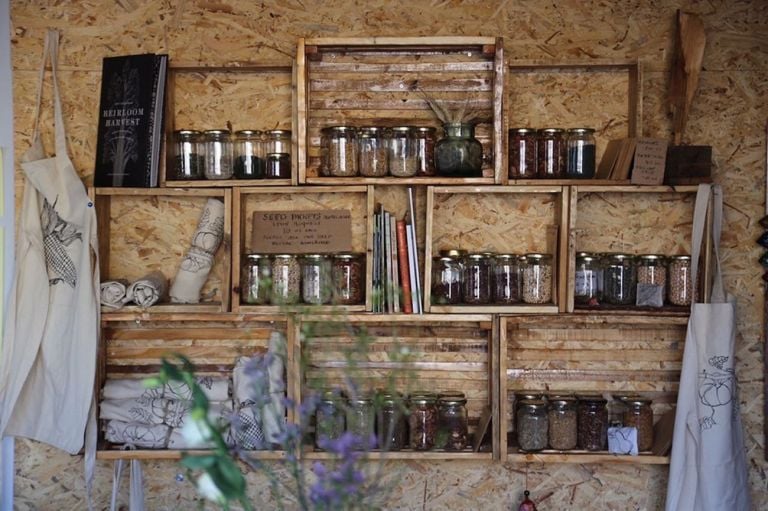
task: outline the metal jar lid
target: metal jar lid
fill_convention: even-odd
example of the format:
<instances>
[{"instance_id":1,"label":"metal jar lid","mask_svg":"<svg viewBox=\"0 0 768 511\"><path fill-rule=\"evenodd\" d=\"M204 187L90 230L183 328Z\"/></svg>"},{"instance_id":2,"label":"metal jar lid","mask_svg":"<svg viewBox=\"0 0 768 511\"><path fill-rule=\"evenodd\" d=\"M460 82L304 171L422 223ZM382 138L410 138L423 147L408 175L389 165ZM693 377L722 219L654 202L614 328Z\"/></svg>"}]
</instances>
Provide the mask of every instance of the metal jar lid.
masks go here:
<instances>
[{"instance_id":1,"label":"metal jar lid","mask_svg":"<svg viewBox=\"0 0 768 511\"><path fill-rule=\"evenodd\" d=\"M409 402L412 404L425 405L430 404L434 404L437 399L437 395L433 393L429 392L413 392L409 397Z\"/></svg>"},{"instance_id":2,"label":"metal jar lid","mask_svg":"<svg viewBox=\"0 0 768 511\"><path fill-rule=\"evenodd\" d=\"M436 128L432 127L417 127L413 129L417 134L422 135L434 135L436 132Z\"/></svg>"},{"instance_id":3,"label":"metal jar lid","mask_svg":"<svg viewBox=\"0 0 768 511\"><path fill-rule=\"evenodd\" d=\"M568 134L575 134L582 135L593 134L595 131L595 129L589 128L572 128L568 129Z\"/></svg>"},{"instance_id":4,"label":"metal jar lid","mask_svg":"<svg viewBox=\"0 0 768 511\"><path fill-rule=\"evenodd\" d=\"M565 130L561 128L545 128L543 129L538 130L539 135L540 134L549 135L559 135L564 134Z\"/></svg>"},{"instance_id":5,"label":"metal jar lid","mask_svg":"<svg viewBox=\"0 0 768 511\"><path fill-rule=\"evenodd\" d=\"M269 255L263 254L246 254L246 259L252 261L257 261L262 260L269 259Z\"/></svg>"},{"instance_id":6,"label":"metal jar lid","mask_svg":"<svg viewBox=\"0 0 768 511\"><path fill-rule=\"evenodd\" d=\"M184 137L193 137L198 136L202 133L201 132L197 130L185 129L180 129L182 130L178 130L174 131L174 135Z\"/></svg>"},{"instance_id":7,"label":"metal jar lid","mask_svg":"<svg viewBox=\"0 0 768 511\"><path fill-rule=\"evenodd\" d=\"M440 256L458 258L462 258L467 255L467 251L459 249L445 249L440 251Z\"/></svg>"},{"instance_id":8,"label":"metal jar lid","mask_svg":"<svg viewBox=\"0 0 768 511\"><path fill-rule=\"evenodd\" d=\"M212 129L208 130L205 130L204 133L207 136L226 136L230 135L230 131L225 129Z\"/></svg>"},{"instance_id":9,"label":"metal jar lid","mask_svg":"<svg viewBox=\"0 0 768 511\"><path fill-rule=\"evenodd\" d=\"M537 130L533 128L512 128L508 131L512 134L527 135L531 135L537 133Z\"/></svg>"},{"instance_id":10,"label":"metal jar lid","mask_svg":"<svg viewBox=\"0 0 768 511\"><path fill-rule=\"evenodd\" d=\"M247 130L239 130L234 133L238 137L259 137L263 134L261 130L251 130L245 129Z\"/></svg>"},{"instance_id":11,"label":"metal jar lid","mask_svg":"<svg viewBox=\"0 0 768 511\"><path fill-rule=\"evenodd\" d=\"M274 130L269 130L265 131L266 134L278 137L286 136L290 136L292 131L288 130L276 129Z\"/></svg>"}]
</instances>

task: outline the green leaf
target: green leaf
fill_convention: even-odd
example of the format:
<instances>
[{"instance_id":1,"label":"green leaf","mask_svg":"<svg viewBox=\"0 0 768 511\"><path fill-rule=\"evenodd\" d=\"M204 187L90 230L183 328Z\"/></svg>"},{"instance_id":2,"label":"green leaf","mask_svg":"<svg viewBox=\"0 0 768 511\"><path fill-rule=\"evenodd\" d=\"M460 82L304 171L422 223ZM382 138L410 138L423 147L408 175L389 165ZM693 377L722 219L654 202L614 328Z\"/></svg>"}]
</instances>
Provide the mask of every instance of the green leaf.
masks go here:
<instances>
[{"instance_id":1,"label":"green leaf","mask_svg":"<svg viewBox=\"0 0 768 511\"><path fill-rule=\"evenodd\" d=\"M227 457L219 459L219 468L223 477L225 477L229 483L238 493L238 495L243 495L245 488L245 480L239 468L231 458Z\"/></svg>"},{"instance_id":2,"label":"green leaf","mask_svg":"<svg viewBox=\"0 0 768 511\"><path fill-rule=\"evenodd\" d=\"M217 461L217 456L213 455L189 456L189 455L182 458L181 465L191 470L204 470L215 465Z\"/></svg>"},{"instance_id":3,"label":"green leaf","mask_svg":"<svg viewBox=\"0 0 768 511\"><path fill-rule=\"evenodd\" d=\"M151 377L143 379L143 384L145 388L153 389L161 387L163 384L162 378L158 377Z\"/></svg>"}]
</instances>

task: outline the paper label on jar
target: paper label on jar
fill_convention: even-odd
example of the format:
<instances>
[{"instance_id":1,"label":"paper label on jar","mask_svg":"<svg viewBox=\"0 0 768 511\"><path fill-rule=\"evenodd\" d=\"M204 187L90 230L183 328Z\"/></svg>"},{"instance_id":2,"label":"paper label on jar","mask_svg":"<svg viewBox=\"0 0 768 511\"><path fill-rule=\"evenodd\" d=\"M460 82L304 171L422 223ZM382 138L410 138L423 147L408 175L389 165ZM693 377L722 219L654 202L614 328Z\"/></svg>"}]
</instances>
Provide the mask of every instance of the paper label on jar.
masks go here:
<instances>
[{"instance_id":1,"label":"paper label on jar","mask_svg":"<svg viewBox=\"0 0 768 511\"><path fill-rule=\"evenodd\" d=\"M574 294L577 296L594 296L597 294L598 284L598 277L597 272L590 270L581 270L575 272L575 289Z\"/></svg>"}]
</instances>

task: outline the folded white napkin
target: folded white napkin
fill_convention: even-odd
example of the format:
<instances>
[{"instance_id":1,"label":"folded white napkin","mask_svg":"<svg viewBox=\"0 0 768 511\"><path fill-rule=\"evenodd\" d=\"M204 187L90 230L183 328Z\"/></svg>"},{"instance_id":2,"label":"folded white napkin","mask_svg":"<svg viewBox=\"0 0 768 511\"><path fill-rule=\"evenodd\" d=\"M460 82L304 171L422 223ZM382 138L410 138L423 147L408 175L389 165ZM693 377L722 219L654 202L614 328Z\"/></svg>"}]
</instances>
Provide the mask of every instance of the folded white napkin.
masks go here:
<instances>
[{"instance_id":1,"label":"folded white napkin","mask_svg":"<svg viewBox=\"0 0 768 511\"><path fill-rule=\"evenodd\" d=\"M127 300L126 295L128 284L127 280L120 279L101 282L100 287L100 304L110 308L117 309L121 308Z\"/></svg>"},{"instance_id":2,"label":"folded white napkin","mask_svg":"<svg viewBox=\"0 0 768 511\"><path fill-rule=\"evenodd\" d=\"M207 376L197 378L197 382L200 386L207 397L209 401L225 401L229 399L229 395L230 379L216 378ZM164 397L171 399L184 401L191 399L192 395L191 389L186 383L173 381L166 384L164 392Z\"/></svg>"},{"instance_id":3,"label":"folded white napkin","mask_svg":"<svg viewBox=\"0 0 768 511\"><path fill-rule=\"evenodd\" d=\"M179 401L171 400L168 404L164 421L168 425L174 428L181 428L188 419L191 408L191 401ZM215 402L209 402L208 418L213 423L221 425L229 423L233 412L233 405L231 400L227 401Z\"/></svg>"},{"instance_id":4,"label":"folded white napkin","mask_svg":"<svg viewBox=\"0 0 768 511\"><path fill-rule=\"evenodd\" d=\"M106 424L105 435L106 440L112 443L119 444L128 444L139 448L160 449L165 448L167 444L170 432L170 428L165 425L151 425L134 422L127 422L116 420L111 420Z\"/></svg>"},{"instance_id":5,"label":"folded white napkin","mask_svg":"<svg viewBox=\"0 0 768 511\"><path fill-rule=\"evenodd\" d=\"M166 295L167 289L167 278L159 271L153 271L130 285L126 292L126 298L143 308L150 307L159 301Z\"/></svg>"},{"instance_id":6,"label":"folded white napkin","mask_svg":"<svg viewBox=\"0 0 768 511\"><path fill-rule=\"evenodd\" d=\"M227 445L234 445L230 428L228 427L232 417L232 401L210 403L208 417L211 422L218 427L225 428L224 439ZM184 437L183 430L185 421L188 417L189 407L186 408L186 414L182 405L179 409L181 415L175 426L171 429L168 442L168 449L190 449L209 448L214 445L201 446L192 444Z\"/></svg>"},{"instance_id":7,"label":"folded white napkin","mask_svg":"<svg viewBox=\"0 0 768 511\"><path fill-rule=\"evenodd\" d=\"M102 399L107 400L116 400L136 398L143 398L150 399L163 397L163 387L152 389L146 388L142 379L127 379L107 379L102 390Z\"/></svg>"},{"instance_id":8,"label":"folded white napkin","mask_svg":"<svg viewBox=\"0 0 768 511\"><path fill-rule=\"evenodd\" d=\"M114 399L103 400L100 404L100 409L99 418L107 420L117 420L127 422L136 422L146 424L162 424L164 419L168 402L164 399L157 399L136 398L132 399Z\"/></svg>"}]
</instances>

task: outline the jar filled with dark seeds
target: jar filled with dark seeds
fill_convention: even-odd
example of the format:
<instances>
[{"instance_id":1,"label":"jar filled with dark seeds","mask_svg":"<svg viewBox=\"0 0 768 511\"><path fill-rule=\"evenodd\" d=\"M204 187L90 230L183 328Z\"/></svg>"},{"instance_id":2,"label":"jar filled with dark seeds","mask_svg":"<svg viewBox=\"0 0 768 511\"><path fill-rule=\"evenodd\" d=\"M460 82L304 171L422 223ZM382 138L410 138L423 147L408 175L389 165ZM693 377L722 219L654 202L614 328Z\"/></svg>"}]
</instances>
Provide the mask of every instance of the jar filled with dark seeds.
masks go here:
<instances>
[{"instance_id":1,"label":"jar filled with dark seeds","mask_svg":"<svg viewBox=\"0 0 768 511\"><path fill-rule=\"evenodd\" d=\"M379 406L377 410L377 440L379 449L387 451L398 451L406 447L407 433L406 418L404 412L404 404L402 396L397 393L381 393L378 400Z\"/></svg>"},{"instance_id":2,"label":"jar filled with dark seeds","mask_svg":"<svg viewBox=\"0 0 768 511\"><path fill-rule=\"evenodd\" d=\"M322 392L318 406L315 413L315 446L322 449L324 442L329 441L336 440L341 437L345 430L345 414L341 392L337 389L329 389Z\"/></svg>"},{"instance_id":3,"label":"jar filled with dark seeds","mask_svg":"<svg viewBox=\"0 0 768 511\"><path fill-rule=\"evenodd\" d=\"M488 255L475 253L467 255L465 262L463 296L463 302L467 304L487 304L491 303L491 284L493 269L492 259Z\"/></svg>"},{"instance_id":4,"label":"jar filled with dark seeds","mask_svg":"<svg viewBox=\"0 0 768 511\"><path fill-rule=\"evenodd\" d=\"M567 176L570 178L594 178L596 167L596 146L594 134L595 129L587 128L574 128L568 130L567 139Z\"/></svg>"},{"instance_id":5,"label":"jar filled with dark seeds","mask_svg":"<svg viewBox=\"0 0 768 511\"><path fill-rule=\"evenodd\" d=\"M537 136L537 155L538 177L560 179L565 177L566 173L566 143L563 129L555 128L539 129Z\"/></svg>"},{"instance_id":6,"label":"jar filled with dark seeds","mask_svg":"<svg viewBox=\"0 0 768 511\"><path fill-rule=\"evenodd\" d=\"M600 396L578 396L578 443L580 448L591 451L606 450L607 442L608 412L606 406L607 401Z\"/></svg>"},{"instance_id":7,"label":"jar filled with dark seeds","mask_svg":"<svg viewBox=\"0 0 768 511\"><path fill-rule=\"evenodd\" d=\"M290 179L291 175L291 131L278 129L274 130L269 130L265 132L266 139L265 146L266 153L265 172L265 178L272 179Z\"/></svg>"},{"instance_id":8,"label":"jar filled with dark seeds","mask_svg":"<svg viewBox=\"0 0 768 511\"><path fill-rule=\"evenodd\" d=\"M509 179L527 179L536 178L538 174L537 163L537 130L529 128L517 128L509 130Z\"/></svg>"},{"instance_id":9,"label":"jar filled with dark seeds","mask_svg":"<svg viewBox=\"0 0 768 511\"><path fill-rule=\"evenodd\" d=\"M265 167L265 155L263 135L261 131L257 130L242 130L235 132L234 151L234 174L237 179L258 179L264 177Z\"/></svg>"},{"instance_id":10,"label":"jar filled with dark seeds","mask_svg":"<svg viewBox=\"0 0 768 511\"><path fill-rule=\"evenodd\" d=\"M299 261L295 255L283 254L273 256L271 268L272 280L271 304L297 304L301 296L301 270Z\"/></svg>"},{"instance_id":11,"label":"jar filled with dark seeds","mask_svg":"<svg viewBox=\"0 0 768 511\"><path fill-rule=\"evenodd\" d=\"M692 277L691 272L691 259L689 255L678 255L670 258L669 265L669 280L668 299L670 304L681 306L690 306L693 300L694 289L691 281Z\"/></svg>"},{"instance_id":12,"label":"jar filled with dark seeds","mask_svg":"<svg viewBox=\"0 0 768 511\"><path fill-rule=\"evenodd\" d=\"M411 395L409 401L410 412L409 419L410 447L415 450L423 451L432 449L435 445L437 430L437 418L436 395L431 393L419 392Z\"/></svg>"},{"instance_id":13,"label":"jar filled with dark seeds","mask_svg":"<svg viewBox=\"0 0 768 511\"><path fill-rule=\"evenodd\" d=\"M438 445L448 451L460 451L465 449L468 444L468 418L466 406L467 401L464 394L460 392L452 392L448 393L441 393L438 398Z\"/></svg>"},{"instance_id":14,"label":"jar filled with dark seeds","mask_svg":"<svg viewBox=\"0 0 768 511\"><path fill-rule=\"evenodd\" d=\"M511 254L500 254L495 256L492 287L493 303L498 304L512 304L519 303L522 298L522 266L519 256Z\"/></svg>"},{"instance_id":15,"label":"jar filled with dark seeds","mask_svg":"<svg viewBox=\"0 0 768 511\"><path fill-rule=\"evenodd\" d=\"M525 400L520 402L517 408L516 423L516 427L518 443L519 448L524 451L537 451L545 449L548 443L548 423L547 406L546 402L539 400Z\"/></svg>"},{"instance_id":16,"label":"jar filled with dark seeds","mask_svg":"<svg viewBox=\"0 0 768 511\"><path fill-rule=\"evenodd\" d=\"M346 413L346 431L355 436L354 448L360 450L366 450L372 448L371 442L375 440L375 410L372 398L366 395L357 395L359 396L349 398Z\"/></svg>"},{"instance_id":17,"label":"jar filled with dark seeds","mask_svg":"<svg viewBox=\"0 0 768 511\"><path fill-rule=\"evenodd\" d=\"M638 451L648 451L652 449L654 437L653 433L653 412L651 406L652 400L640 397L636 397L624 400L626 407L623 420L624 426L634 427L637 428Z\"/></svg>"},{"instance_id":18,"label":"jar filled with dark seeds","mask_svg":"<svg viewBox=\"0 0 768 511\"><path fill-rule=\"evenodd\" d=\"M358 166L360 175L366 177L382 177L388 175L388 151L387 142L384 129L376 127L360 127L358 140L359 150L358 152L359 162Z\"/></svg>"},{"instance_id":19,"label":"jar filled with dark seeds","mask_svg":"<svg viewBox=\"0 0 768 511\"><path fill-rule=\"evenodd\" d=\"M575 261L574 296L574 302L580 305L594 306L599 305L601 298L599 294L599 286L602 279L602 268L600 264L600 260L598 256L584 252L578 252Z\"/></svg>"},{"instance_id":20,"label":"jar filled with dark seeds","mask_svg":"<svg viewBox=\"0 0 768 511\"><path fill-rule=\"evenodd\" d=\"M203 155L203 149L200 144L201 132L193 130L178 130L173 133L174 149L174 161L173 168L168 177L169 180L198 180L204 177L204 171L205 159Z\"/></svg>"},{"instance_id":21,"label":"jar filled with dark seeds","mask_svg":"<svg viewBox=\"0 0 768 511\"><path fill-rule=\"evenodd\" d=\"M364 256L357 254L338 254L333 257L331 272L332 288L333 292L332 299L332 303L339 305L352 305L364 303L365 297L363 277L365 273L364 260Z\"/></svg>"},{"instance_id":22,"label":"jar filled with dark seeds","mask_svg":"<svg viewBox=\"0 0 768 511\"><path fill-rule=\"evenodd\" d=\"M522 297L524 303L531 304L542 304L552 302L553 272L552 257L547 254L539 254L534 253L525 255L525 262L522 273Z\"/></svg>"},{"instance_id":23,"label":"jar filled with dark seeds","mask_svg":"<svg viewBox=\"0 0 768 511\"><path fill-rule=\"evenodd\" d=\"M241 272L241 304L258 305L268 304L270 300L271 288L271 261L268 255L252 254L247 254Z\"/></svg>"},{"instance_id":24,"label":"jar filled with dark seeds","mask_svg":"<svg viewBox=\"0 0 768 511\"><path fill-rule=\"evenodd\" d=\"M302 302L312 304L325 304L330 303L332 286L331 279L331 261L328 256L319 254L311 254L303 257L301 262L302 266L301 284L302 292Z\"/></svg>"},{"instance_id":25,"label":"jar filled with dark seeds","mask_svg":"<svg viewBox=\"0 0 768 511\"><path fill-rule=\"evenodd\" d=\"M399 126L393 128L390 140L389 169L391 175L397 177L411 177L416 175L419 167L419 162L416 139L414 137L414 128L407 126Z\"/></svg>"},{"instance_id":26,"label":"jar filled with dark seeds","mask_svg":"<svg viewBox=\"0 0 768 511\"><path fill-rule=\"evenodd\" d=\"M229 130L216 129L204 131L204 141L205 165L204 174L206 179L213 180L230 179L233 174L232 158L233 154L233 150L231 136Z\"/></svg>"},{"instance_id":27,"label":"jar filled with dark seeds","mask_svg":"<svg viewBox=\"0 0 768 511\"><path fill-rule=\"evenodd\" d=\"M462 271L462 267L460 262L457 258L449 256L438 256L433 258L432 274L431 297L432 303L437 305L448 304L456 304L461 303Z\"/></svg>"},{"instance_id":28,"label":"jar filled with dark seeds","mask_svg":"<svg viewBox=\"0 0 768 511\"><path fill-rule=\"evenodd\" d=\"M577 427L577 402L574 396L560 396L556 395L549 398L548 418L549 420L549 445L552 449L561 450L569 450L574 449L578 446Z\"/></svg>"},{"instance_id":29,"label":"jar filled with dark seeds","mask_svg":"<svg viewBox=\"0 0 768 511\"><path fill-rule=\"evenodd\" d=\"M418 163L417 176L432 176L436 175L436 171L434 157L434 153L436 141L436 129L433 127L419 127L414 129L414 135L416 140Z\"/></svg>"},{"instance_id":30,"label":"jar filled with dark seeds","mask_svg":"<svg viewBox=\"0 0 768 511\"><path fill-rule=\"evenodd\" d=\"M348 126L333 126L322 129L321 144L322 172L324 176L341 177L352 177L358 175L358 153L357 134L355 128Z\"/></svg>"},{"instance_id":31,"label":"jar filled with dark seeds","mask_svg":"<svg viewBox=\"0 0 768 511\"><path fill-rule=\"evenodd\" d=\"M611 254L607 256L604 280L604 289L603 291L604 299L607 303L617 305L632 305L635 303L636 281L636 267L635 258L628 254Z\"/></svg>"}]
</instances>

